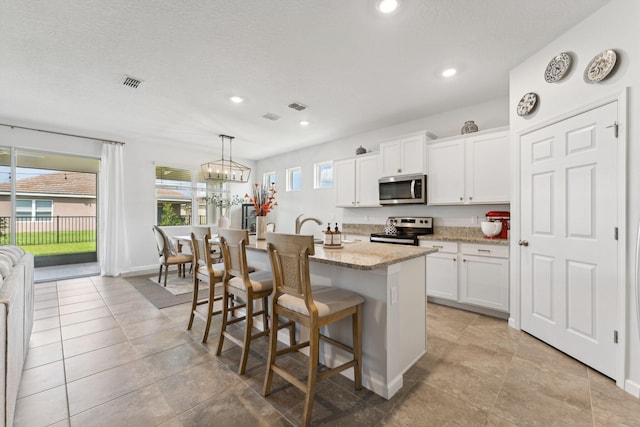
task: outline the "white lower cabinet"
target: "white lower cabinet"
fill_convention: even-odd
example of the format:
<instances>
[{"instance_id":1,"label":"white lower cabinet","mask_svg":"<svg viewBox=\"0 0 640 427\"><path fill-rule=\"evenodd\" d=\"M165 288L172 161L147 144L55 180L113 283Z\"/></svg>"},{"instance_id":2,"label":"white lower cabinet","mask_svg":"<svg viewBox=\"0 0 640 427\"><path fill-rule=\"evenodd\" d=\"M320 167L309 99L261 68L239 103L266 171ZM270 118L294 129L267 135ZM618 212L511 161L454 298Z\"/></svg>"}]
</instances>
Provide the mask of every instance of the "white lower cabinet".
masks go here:
<instances>
[{"instance_id":1,"label":"white lower cabinet","mask_svg":"<svg viewBox=\"0 0 640 427\"><path fill-rule=\"evenodd\" d=\"M429 296L509 313L509 251L508 246L475 244L421 240L421 246L438 248L439 252L427 256L426 291Z\"/></svg>"}]
</instances>

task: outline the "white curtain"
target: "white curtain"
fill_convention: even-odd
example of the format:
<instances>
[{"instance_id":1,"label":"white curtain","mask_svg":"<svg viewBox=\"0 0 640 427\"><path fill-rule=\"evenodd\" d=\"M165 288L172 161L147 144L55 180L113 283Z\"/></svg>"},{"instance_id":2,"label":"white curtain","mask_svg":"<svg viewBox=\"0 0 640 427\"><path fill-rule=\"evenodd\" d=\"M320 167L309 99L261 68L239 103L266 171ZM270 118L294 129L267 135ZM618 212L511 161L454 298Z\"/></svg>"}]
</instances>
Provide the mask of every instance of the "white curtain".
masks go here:
<instances>
[{"instance_id":1,"label":"white curtain","mask_svg":"<svg viewBox=\"0 0 640 427\"><path fill-rule=\"evenodd\" d=\"M123 157L124 145L119 143L110 143L104 142L102 150L99 195L99 233L98 238L99 246L98 251L102 276L117 276L126 271L130 265L130 261L125 221Z\"/></svg>"}]
</instances>

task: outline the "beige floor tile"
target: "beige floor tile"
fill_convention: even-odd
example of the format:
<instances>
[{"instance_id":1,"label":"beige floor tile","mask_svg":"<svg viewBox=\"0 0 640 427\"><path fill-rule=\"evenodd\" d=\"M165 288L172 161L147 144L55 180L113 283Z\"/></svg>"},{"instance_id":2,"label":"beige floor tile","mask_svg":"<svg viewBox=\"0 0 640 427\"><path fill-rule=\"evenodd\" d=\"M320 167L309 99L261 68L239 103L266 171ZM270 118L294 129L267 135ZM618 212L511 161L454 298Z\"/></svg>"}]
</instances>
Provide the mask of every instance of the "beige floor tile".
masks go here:
<instances>
[{"instance_id":1,"label":"beige floor tile","mask_svg":"<svg viewBox=\"0 0 640 427\"><path fill-rule=\"evenodd\" d=\"M515 358L514 359L505 378L504 386L512 390L518 389L522 395L530 395L532 399L544 395L557 400L574 407L578 410L586 411L590 411L590 399L589 382L588 378L573 375L570 373L547 369L539 365L523 359Z\"/></svg>"},{"instance_id":2,"label":"beige floor tile","mask_svg":"<svg viewBox=\"0 0 640 427\"><path fill-rule=\"evenodd\" d=\"M58 341L50 344L29 349L25 360L24 369L28 369L61 360L63 359L62 348L62 342Z\"/></svg>"},{"instance_id":3,"label":"beige floor tile","mask_svg":"<svg viewBox=\"0 0 640 427\"><path fill-rule=\"evenodd\" d=\"M39 332L51 329L60 328L60 321L59 317L50 317L45 319L35 320L33 326L32 333Z\"/></svg>"},{"instance_id":4,"label":"beige floor tile","mask_svg":"<svg viewBox=\"0 0 640 427\"><path fill-rule=\"evenodd\" d=\"M129 342L123 342L121 343L106 347L65 359L65 365L67 381L73 381L117 366L122 365L141 358L142 357Z\"/></svg>"},{"instance_id":5,"label":"beige floor tile","mask_svg":"<svg viewBox=\"0 0 640 427\"><path fill-rule=\"evenodd\" d=\"M587 370L586 366L572 358L541 341L527 334L523 334L520 340L518 347L514 356L517 358L524 359L539 365L545 369L556 372L568 373L577 376L587 377Z\"/></svg>"},{"instance_id":6,"label":"beige floor tile","mask_svg":"<svg viewBox=\"0 0 640 427\"><path fill-rule=\"evenodd\" d=\"M488 412L470 404L449 394L445 393L426 384L418 384L412 389L403 402L399 403L391 412L386 420L387 425L408 426L475 426L484 425L488 418Z\"/></svg>"},{"instance_id":7,"label":"beige floor tile","mask_svg":"<svg viewBox=\"0 0 640 427\"><path fill-rule=\"evenodd\" d=\"M117 322L112 316L108 316L83 322L61 327L63 340L66 340L102 331L119 327Z\"/></svg>"},{"instance_id":8,"label":"beige floor tile","mask_svg":"<svg viewBox=\"0 0 640 427\"><path fill-rule=\"evenodd\" d=\"M281 415L259 395L246 385L239 383L186 411L178 416L184 427L211 425L222 425L227 424L236 427L253 427L259 425L289 425L282 424Z\"/></svg>"},{"instance_id":9,"label":"beige floor tile","mask_svg":"<svg viewBox=\"0 0 640 427\"><path fill-rule=\"evenodd\" d=\"M154 307L150 307L144 309L115 314L114 316L120 325L124 326L127 325L154 319L163 319L173 321L161 311Z\"/></svg>"},{"instance_id":10,"label":"beige floor tile","mask_svg":"<svg viewBox=\"0 0 640 427\"><path fill-rule=\"evenodd\" d=\"M38 393L17 400L13 427L23 427L46 426L68 418L67 405L67 401L65 385L57 387Z\"/></svg>"},{"instance_id":11,"label":"beige floor tile","mask_svg":"<svg viewBox=\"0 0 640 427\"><path fill-rule=\"evenodd\" d=\"M525 426L589 426L593 423L591 409L579 409L572 405L543 393L534 393L519 385L515 386L508 384L504 384L495 402L493 414L515 424Z\"/></svg>"},{"instance_id":12,"label":"beige floor tile","mask_svg":"<svg viewBox=\"0 0 640 427\"><path fill-rule=\"evenodd\" d=\"M47 300L35 302L34 305L34 310L40 310L49 308L58 307L59 305L58 300L56 299L47 299Z\"/></svg>"},{"instance_id":13,"label":"beige floor tile","mask_svg":"<svg viewBox=\"0 0 640 427\"><path fill-rule=\"evenodd\" d=\"M54 307L43 309L35 309L34 314L34 320L38 320L56 316L60 315L59 314L59 309L56 305L56 307Z\"/></svg>"},{"instance_id":14,"label":"beige floor tile","mask_svg":"<svg viewBox=\"0 0 640 427\"><path fill-rule=\"evenodd\" d=\"M60 296L58 300L60 306L64 306L67 305L80 303L88 301L97 300L103 299L97 291L93 291L93 292L81 294L80 295L68 296L64 297Z\"/></svg>"},{"instance_id":15,"label":"beige floor tile","mask_svg":"<svg viewBox=\"0 0 640 427\"><path fill-rule=\"evenodd\" d=\"M238 377L221 364L214 360L180 372L158 382L165 398L177 413L182 413L205 401L210 399L216 395L223 393L238 383Z\"/></svg>"},{"instance_id":16,"label":"beige floor tile","mask_svg":"<svg viewBox=\"0 0 640 427\"><path fill-rule=\"evenodd\" d=\"M160 380L203 363L211 361L214 356L208 352L204 346L199 343L189 342L146 357L143 359L155 380Z\"/></svg>"},{"instance_id":17,"label":"beige floor tile","mask_svg":"<svg viewBox=\"0 0 640 427\"><path fill-rule=\"evenodd\" d=\"M640 426L640 400L632 396L616 386L614 381L595 371L589 369L589 374L591 394L591 401L595 423L596 426Z\"/></svg>"},{"instance_id":18,"label":"beige floor tile","mask_svg":"<svg viewBox=\"0 0 640 427\"><path fill-rule=\"evenodd\" d=\"M34 302L40 302L50 300L57 300L58 296L57 290L54 287L46 292L35 292L34 295Z\"/></svg>"},{"instance_id":19,"label":"beige floor tile","mask_svg":"<svg viewBox=\"0 0 640 427\"><path fill-rule=\"evenodd\" d=\"M104 317L108 317L112 316L112 314L108 307L104 306L98 308L86 310L74 313L62 315L60 317L60 322L62 326L66 326L70 325L100 318Z\"/></svg>"},{"instance_id":20,"label":"beige floor tile","mask_svg":"<svg viewBox=\"0 0 640 427\"><path fill-rule=\"evenodd\" d=\"M109 305L110 310L114 315L131 311L137 311L152 308L156 308L146 300L137 300L139 301L122 303L114 305Z\"/></svg>"},{"instance_id":21,"label":"beige floor tile","mask_svg":"<svg viewBox=\"0 0 640 427\"><path fill-rule=\"evenodd\" d=\"M58 328L48 329L43 331L37 332L33 332L30 339L29 346L31 348L37 347L50 344L61 341L61 332L59 326Z\"/></svg>"},{"instance_id":22,"label":"beige floor tile","mask_svg":"<svg viewBox=\"0 0 640 427\"><path fill-rule=\"evenodd\" d=\"M95 407L71 417L71 426L85 427L83 426L102 427L122 426L151 427L156 426L175 417L175 413L168 404L159 389L156 385L149 385Z\"/></svg>"},{"instance_id":23,"label":"beige floor tile","mask_svg":"<svg viewBox=\"0 0 640 427\"><path fill-rule=\"evenodd\" d=\"M99 291L94 287L90 286L84 286L79 288L68 290L59 290L57 295L61 298L64 298L82 295L89 294L95 294Z\"/></svg>"},{"instance_id":24,"label":"beige floor tile","mask_svg":"<svg viewBox=\"0 0 640 427\"><path fill-rule=\"evenodd\" d=\"M132 344L141 355L146 356L156 353L193 341L193 338L181 327L173 327L171 328L130 340Z\"/></svg>"},{"instance_id":25,"label":"beige floor tile","mask_svg":"<svg viewBox=\"0 0 640 427\"><path fill-rule=\"evenodd\" d=\"M63 349L65 358L72 357L84 353L127 341L126 337L120 328L114 328L108 330L102 331L87 335L82 336L64 341L64 345Z\"/></svg>"},{"instance_id":26,"label":"beige floor tile","mask_svg":"<svg viewBox=\"0 0 640 427\"><path fill-rule=\"evenodd\" d=\"M487 410L491 410L501 388L504 380L504 375L496 375L462 365L442 360L434 366L433 370L424 382L432 388L451 395L473 405Z\"/></svg>"},{"instance_id":27,"label":"beige floor tile","mask_svg":"<svg viewBox=\"0 0 640 427\"><path fill-rule=\"evenodd\" d=\"M24 369L21 379L18 398L24 397L57 387L65 384L65 378L63 362L61 361L58 361L25 370Z\"/></svg>"},{"instance_id":28,"label":"beige floor tile","mask_svg":"<svg viewBox=\"0 0 640 427\"><path fill-rule=\"evenodd\" d=\"M92 300L86 301L73 304L69 304L65 305L59 307L59 311L61 315L79 312L81 311L93 309L106 306L102 299L94 299Z\"/></svg>"},{"instance_id":29,"label":"beige floor tile","mask_svg":"<svg viewBox=\"0 0 640 427\"><path fill-rule=\"evenodd\" d=\"M176 327L182 326L168 318L164 317L161 318L144 320L139 322L132 323L121 326L122 330L129 339L133 339L159 332Z\"/></svg>"},{"instance_id":30,"label":"beige floor tile","mask_svg":"<svg viewBox=\"0 0 640 427\"><path fill-rule=\"evenodd\" d=\"M67 386L69 403L70 415L73 416L136 390L147 386L153 383L153 379L142 360L137 360L123 365L118 366L75 381L69 382Z\"/></svg>"},{"instance_id":31,"label":"beige floor tile","mask_svg":"<svg viewBox=\"0 0 640 427\"><path fill-rule=\"evenodd\" d=\"M454 365L459 365L474 369L502 378L507 371L510 363L513 356L508 353L491 351L477 345L469 344L459 344L452 347L446 355L442 356L442 359Z\"/></svg>"}]
</instances>

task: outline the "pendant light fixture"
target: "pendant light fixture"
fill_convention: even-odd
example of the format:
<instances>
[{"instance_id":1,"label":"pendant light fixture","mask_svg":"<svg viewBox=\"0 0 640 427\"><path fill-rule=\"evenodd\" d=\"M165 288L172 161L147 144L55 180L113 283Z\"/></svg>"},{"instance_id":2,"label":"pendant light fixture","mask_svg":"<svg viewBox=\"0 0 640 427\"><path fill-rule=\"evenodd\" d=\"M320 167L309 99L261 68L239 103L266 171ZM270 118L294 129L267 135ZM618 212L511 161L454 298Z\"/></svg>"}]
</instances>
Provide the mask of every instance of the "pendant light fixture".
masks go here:
<instances>
[{"instance_id":1,"label":"pendant light fixture","mask_svg":"<svg viewBox=\"0 0 640 427\"><path fill-rule=\"evenodd\" d=\"M219 182L247 182L250 176L251 168L232 160L232 141L236 137L220 134L222 149L222 158L218 160L205 163L201 165L201 168L204 179ZM229 158L225 160L225 142L228 140L229 146Z\"/></svg>"}]
</instances>

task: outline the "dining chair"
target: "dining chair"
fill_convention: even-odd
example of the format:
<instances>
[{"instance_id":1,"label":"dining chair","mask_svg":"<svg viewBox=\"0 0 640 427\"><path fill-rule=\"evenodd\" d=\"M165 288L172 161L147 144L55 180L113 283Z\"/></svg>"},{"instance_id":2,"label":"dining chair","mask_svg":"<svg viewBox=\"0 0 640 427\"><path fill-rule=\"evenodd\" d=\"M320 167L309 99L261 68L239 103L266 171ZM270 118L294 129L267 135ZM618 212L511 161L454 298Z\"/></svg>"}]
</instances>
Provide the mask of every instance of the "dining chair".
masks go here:
<instances>
[{"instance_id":1,"label":"dining chair","mask_svg":"<svg viewBox=\"0 0 640 427\"><path fill-rule=\"evenodd\" d=\"M305 393L305 399L302 425L306 426L310 424L314 397L317 381L325 379L353 367L355 390L361 390L362 360L362 306L364 299L361 295L342 289L329 286L312 286L309 268L309 256L314 255L314 236L274 233L267 233L267 247L272 269L274 281L270 304L271 314L275 318L282 316L309 329L309 340L278 350L277 346L278 342L276 334L270 335L267 368L262 395L267 396L270 392L274 372ZM309 346L308 373L306 383L296 377L292 372L277 364L276 358ZM320 372L319 349L321 340L352 354L352 359L338 366L327 369ZM352 336L352 345L343 343L321 333L321 329L331 323L351 316Z\"/></svg>"},{"instance_id":2,"label":"dining chair","mask_svg":"<svg viewBox=\"0 0 640 427\"><path fill-rule=\"evenodd\" d=\"M193 231L191 234L191 248L193 253L194 277L192 304L189 322L187 330L191 330L195 316L197 316L205 320L205 328L203 334L202 342L206 344L213 316L222 313L222 308L216 311L214 307L216 301L222 301L222 287L224 272L224 266L221 264L214 264L209 249L209 235L205 234L202 238L198 239ZM206 283L209 287L207 296L202 299L199 295L200 282ZM198 307L207 304L205 313L198 311Z\"/></svg>"},{"instance_id":3,"label":"dining chair","mask_svg":"<svg viewBox=\"0 0 640 427\"><path fill-rule=\"evenodd\" d=\"M163 230L157 226L153 225L153 230L156 241L160 265L159 272L158 283L161 283L162 271L163 267L165 267L164 283L165 288L167 285L167 279L169 266L174 265L178 265L178 276L182 270L183 278L185 273L185 265L192 262L192 254L186 254L178 253L171 243L169 238Z\"/></svg>"},{"instance_id":4,"label":"dining chair","mask_svg":"<svg viewBox=\"0 0 640 427\"><path fill-rule=\"evenodd\" d=\"M219 229L218 231L225 270L222 311L223 309L222 323L217 351L217 355L221 354L225 338L242 348L242 353L238 371L239 375L245 373L251 341L258 338L269 334L268 298L272 290L272 276L269 270L260 270L251 272L247 264L246 253L246 246L249 241L248 230L236 229ZM245 327L243 339L236 338L228 330L228 326L245 320ZM290 327L290 340L293 340L295 336L293 323L287 322L281 324L275 319L276 330L285 327ZM263 330L253 333L254 316L262 316ZM234 311L240 308L244 308L244 316L237 316L233 313L230 319L229 314L230 308ZM262 305L260 309L255 311L254 304L255 300L261 300ZM231 306L229 302L238 298L242 303Z\"/></svg>"}]
</instances>

